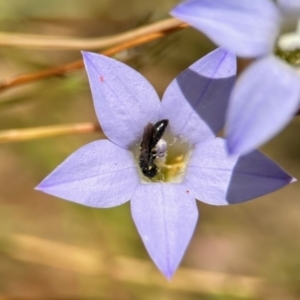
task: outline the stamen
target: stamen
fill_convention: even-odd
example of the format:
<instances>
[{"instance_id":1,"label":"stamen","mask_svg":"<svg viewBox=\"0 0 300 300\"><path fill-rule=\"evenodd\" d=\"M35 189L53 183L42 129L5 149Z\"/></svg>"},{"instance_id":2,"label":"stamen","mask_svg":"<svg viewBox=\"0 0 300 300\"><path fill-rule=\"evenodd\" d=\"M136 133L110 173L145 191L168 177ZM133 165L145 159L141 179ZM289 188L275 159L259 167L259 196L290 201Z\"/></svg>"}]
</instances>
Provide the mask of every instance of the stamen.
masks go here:
<instances>
[{"instance_id":1,"label":"stamen","mask_svg":"<svg viewBox=\"0 0 300 300\"><path fill-rule=\"evenodd\" d=\"M300 48L292 51L284 51L278 47L277 47L275 51L275 55L283 60L289 64L293 66L298 66L300 63Z\"/></svg>"},{"instance_id":2,"label":"stamen","mask_svg":"<svg viewBox=\"0 0 300 300\"><path fill-rule=\"evenodd\" d=\"M300 20L298 20L298 25L295 31L282 34L278 39L277 44L277 45L274 51L275 55L289 64L293 66L296 66L300 64Z\"/></svg>"},{"instance_id":3,"label":"stamen","mask_svg":"<svg viewBox=\"0 0 300 300\"><path fill-rule=\"evenodd\" d=\"M280 49L285 52L290 52L295 50L300 49L300 18L297 23L297 26L295 31L284 33L278 38L277 44Z\"/></svg>"}]
</instances>

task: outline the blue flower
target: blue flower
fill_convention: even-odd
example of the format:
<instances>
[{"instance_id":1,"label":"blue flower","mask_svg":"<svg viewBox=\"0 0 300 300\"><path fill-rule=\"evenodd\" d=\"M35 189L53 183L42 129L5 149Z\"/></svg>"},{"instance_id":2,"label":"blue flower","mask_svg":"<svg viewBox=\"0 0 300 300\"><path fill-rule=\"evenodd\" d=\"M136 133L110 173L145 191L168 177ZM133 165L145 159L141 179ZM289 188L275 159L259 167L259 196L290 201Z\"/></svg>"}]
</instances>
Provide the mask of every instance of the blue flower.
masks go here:
<instances>
[{"instance_id":1,"label":"blue flower","mask_svg":"<svg viewBox=\"0 0 300 300\"><path fill-rule=\"evenodd\" d=\"M300 91L300 83L299 76L294 69L273 54L277 41L280 48L285 47L288 43L292 46L293 41L288 41L288 35L278 40L280 30L296 24L296 20L300 18L300 0L278 0L277 5L270 0L244 0L240 1L234 0L190 0L176 6L171 13L174 17L184 20L210 37L216 44L224 46L241 57L251 57L257 59L242 74L237 81L230 98L225 127L228 151L232 154L245 154L269 140L287 125L299 109ZM300 49L300 41L297 45ZM299 42L299 32L297 38Z\"/></svg>"},{"instance_id":2,"label":"blue flower","mask_svg":"<svg viewBox=\"0 0 300 300\"><path fill-rule=\"evenodd\" d=\"M83 54L86 70L88 75L96 112L102 128L108 139L95 141L82 147L72 154L46 178L39 185L36 189L58 197L84 205L99 208L106 208L116 206L131 200L131 211L134 222L148 252L156 265L167 278L171 278L181 260L191 238L198 219L198 212L195 199L214 205L225 205L239 203L258 197L276 190L290 183L294 180L276 164L257 150L245 156L227 156L224 139L215 137L224 125L224 111L227 105L229 95L235 79L236 67L235 55L223 48L219 48L192 65L171 82L160 101L154 89L143 76L123 63L101 55L85 52ZM157 174L152 176L153 167L157 169Z\"/></svg>"}]
</instances>

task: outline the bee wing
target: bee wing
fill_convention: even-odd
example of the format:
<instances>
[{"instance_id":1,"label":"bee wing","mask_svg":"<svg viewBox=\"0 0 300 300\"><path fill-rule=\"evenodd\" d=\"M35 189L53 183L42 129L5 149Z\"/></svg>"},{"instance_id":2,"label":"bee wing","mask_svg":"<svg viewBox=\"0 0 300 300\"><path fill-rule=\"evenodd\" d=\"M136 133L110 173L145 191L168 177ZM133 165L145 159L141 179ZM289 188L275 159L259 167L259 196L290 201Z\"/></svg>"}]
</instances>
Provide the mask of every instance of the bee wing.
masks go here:
<instances>
[{"instance_id":1,"label":"bee wing","mask_svg":"<svg viewBox=\"0 0 300 300\"><path fill-rule=\"evenodd\" d=\"M153 146L153 137L155 130L155 128L153 124L152 123L148 123L145 128L144 131L143 135L143 139L141 143L141 152L144 152L149 153L151 150Z\"/></svg>"}]
</instances>

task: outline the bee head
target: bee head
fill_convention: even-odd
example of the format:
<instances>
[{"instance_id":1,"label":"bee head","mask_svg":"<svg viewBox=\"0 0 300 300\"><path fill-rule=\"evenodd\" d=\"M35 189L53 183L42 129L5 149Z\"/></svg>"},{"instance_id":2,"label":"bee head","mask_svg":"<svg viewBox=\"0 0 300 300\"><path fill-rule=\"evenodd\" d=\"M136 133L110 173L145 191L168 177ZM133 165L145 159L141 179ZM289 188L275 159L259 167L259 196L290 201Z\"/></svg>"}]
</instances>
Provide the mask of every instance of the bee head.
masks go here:
<instances>
[{"instance_id":1,"label":"bee head","mask_svg":"<svg viewBox=\"0 0 300 300\"><path fill-rule=\"evenodd\" d=\"M156 176L157 172L157 168L155 164L153 163L151 163L147 165L142 168L142 172L145 176L149 178L154 178L152 177Z\"/></svg>"}]
</instances>

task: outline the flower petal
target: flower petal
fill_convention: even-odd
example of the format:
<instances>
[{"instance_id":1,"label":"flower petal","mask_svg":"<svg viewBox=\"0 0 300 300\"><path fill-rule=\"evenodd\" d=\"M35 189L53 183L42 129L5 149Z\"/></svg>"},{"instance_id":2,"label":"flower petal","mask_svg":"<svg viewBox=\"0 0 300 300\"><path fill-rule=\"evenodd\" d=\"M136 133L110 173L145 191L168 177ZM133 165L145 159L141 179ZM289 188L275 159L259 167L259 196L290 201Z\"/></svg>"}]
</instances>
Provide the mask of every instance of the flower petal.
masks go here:
<instances>
[{"instance_id":1,"label":"flower petal","mask_svg":"<svg viewBox=\"0 0 300 300\"><path fill-rule=\"evenodd\" d=\"M283 13L286 18L294 17L298 17L299 20L300 14L300 1L298 0L277 0L277 2L278 6Z\"/></svg>"},{"instance_id":2,"label":"flower petal","mask_svg":"<svg viewBox=\"0 0 300 300\"><path fill-rule=\"evenodd\" d=\"M263 144L284 128L292 118L298 109L300 97L300 78L294 70L273 56L269 56L253 63L238 79L232 93L228 109L226 129L226 133L228 140L228 149L231 154L244 154Z\"/></svg>"},{"instance_id":3,"label":"flower petal","mask_svg":"<svg viewBox=\"0 0 300 300\"><path fill-rule=\"evenodd\" d=\"M215 205L224 205L241 203L272 192L281 188L295 180L284 171L280 166L260 152L256 150L244 156L228 156L227 154L224 140L219 138L204 143L198 144L194 150L187 170L185 183L190 189L197 199L208 204Z\"/></svg>"},{"instance_id":4,"label":"flower petal","mask_svg":"<svg viewBox=\"0 0 300 300\"><path fill-rule=\"evenodd\" d=\"M149 254L159 269L166 277L170 279L177 268L192 236L198 217L198 211L194 197L183 185L154 183L156 184L144 184L140 185L132 197L131 206L132 215L140 235Z\"/></svg>"},{"instance_id":5,"label":"flower petal","mask_svg":"<svg viewBox=\"0 0 300 300\"><path fill-rule=\"evenodd\" d=\"M195 143L215 136L221 129L224 125L225 114L231 90L235 80L236 68L236 58L234 54L222 48L218 48L201 59L196 62L174 79L168 87L163 97L161 108L161 118L165 118L169 119L169 125L172 131L178 135L182 135L188 138L190 142Z\"/></svg>"},{"instance_id":6,"label":"flower petal","mask_svg":"<svg viewBox=\"0 0 300 300\"><path fill-rule=\"evenodd\" d=\"M157 94L154 89L146 79L140 74L128 66L111 58L101 55L87 52L83 52L83 56L86 70L88 75L96 112L102 128L107 137L116 144L124 148L129 148L136 140L140 140L144 129L148 122L158 122L158 112L160 105L160 101Z\"/></svg>"},{"instance_id":7,"label":"flower petal","mask_svg":"<svg viewBox=\"0 0 300 300\"><path fill-rule=\"evenodd\" d=\"M240 1L234 0L220 0L216 1L210 0L190 0L176 6L171 12L171 15L188 23L204 33L209 37L217 44L225 47L235 52L238 56L249 57L254 57L262 55L272 51L276 37L279 33L280 21L280 15L276 6L269 0L244 0Z\"/></svg>"},{"instance_id":8,"label":"flower petal","mask_svg":"<svg viewBox=\"0 0 300 300\"><path fill-rule=\"evenodd\" d=\"M82 147L72 154L47 177L35 188L46 193L88 206L95 207L103 207L101 208L111 207L125 203L130 199L139 182L137 171L134 165L132 154L128 151L119 147L107 140L100 140L88 144Z\"/></svg>"}]
</instances>

